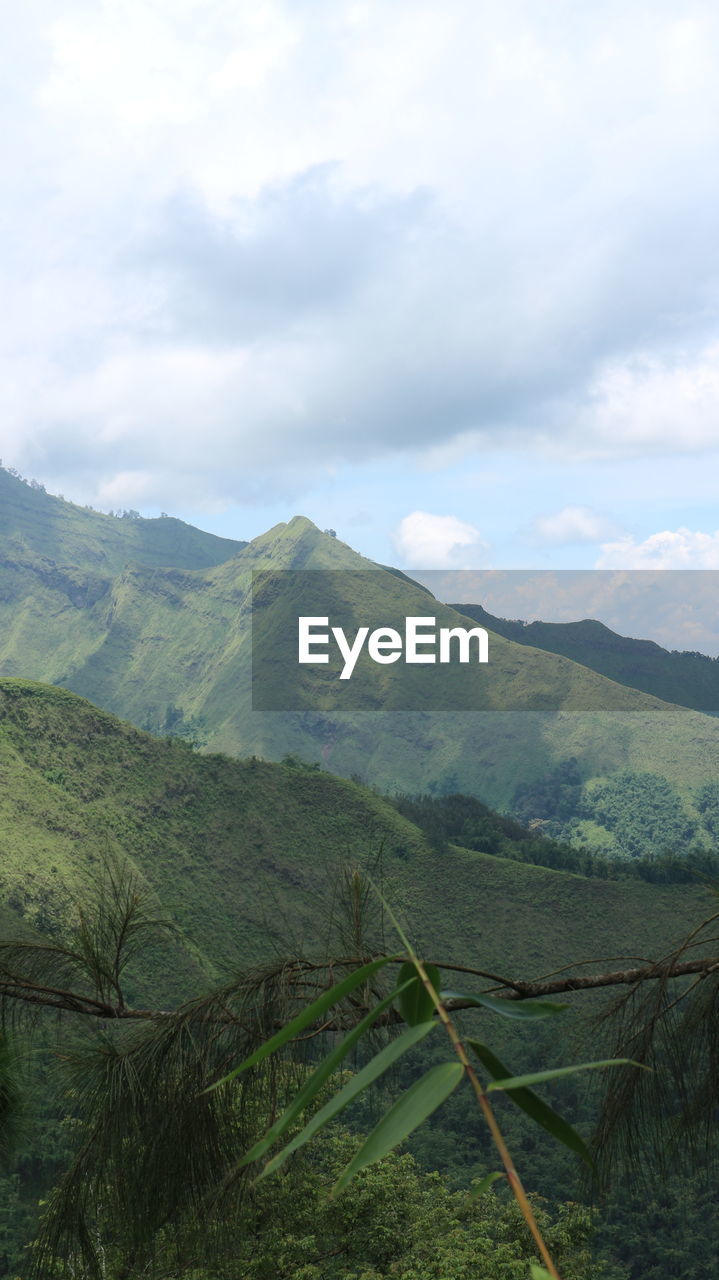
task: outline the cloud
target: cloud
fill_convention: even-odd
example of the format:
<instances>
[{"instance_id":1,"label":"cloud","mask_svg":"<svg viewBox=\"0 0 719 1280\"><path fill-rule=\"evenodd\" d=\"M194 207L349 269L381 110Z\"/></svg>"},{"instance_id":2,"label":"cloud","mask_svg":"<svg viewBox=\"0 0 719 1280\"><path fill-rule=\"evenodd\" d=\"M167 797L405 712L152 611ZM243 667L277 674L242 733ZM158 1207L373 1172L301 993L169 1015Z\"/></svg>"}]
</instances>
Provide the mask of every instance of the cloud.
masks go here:
<instances>
[{"instance_id":1,"label":"cloud","mask_svg":"<svg viewBox=\"0 0 719 1280\"><path fill-rule=\"evenodd\" d=\"M122 477L142 476L142 491L164 507L191 491L197 504L300 494L323 468L402 454L443 470L474 450L541 450L565 459L708 453L719 437L719 248L714 225L719 192L718 10L707 0L657 1L651 11L609 0L566 24L551 0L512 0L498 7L461 0L447 9L424 0L209 5L200 0L125 0L122 6L34 0L27 17L9 10L0 30L12 53L3 92L4 235L0 253L0 394L3 404L3 455L70 493L80 474L86 498L122 487Z\"/></svg>"},{"instance_id":2,"label":"cloud","mask_svg":"<svg viewBox=\"0 0 719 1280\"><path fill-rule=\"evenodd\" d=\"M630 536L603 545L595 567L599 569L637 569L712 570L719 569L719 530L712 534L681 528L675 531L664 530L651 535L639 544Z\"/></svg>"},{"instance_id":3,"label":"cloud","mask_svg":"<svg viewBox=\"0 0 719 1280\"><path fill-rule=\"evenodd\" d=\"M533 523L533 530L542 541L556 545L568 545L597 542L615 532L614 524L601 514L586 506L570 505L553 514L537 517Z\"/></svg>"},{"instance_id":4,"label":"cloud","mask_svg":"<svg viewBox=\"0 0 719 1280\"><path fill-rule=\"evenodd\" d=\"M158 212L156 228L123 256L122 265L156 281L165 298L158 329L162 337L173 331L181 339L223 344L257 342L270 333L286 333L304 324L326 325L341 318L348 307L356 306L364 290L384 275L402 252L404 243L429 215L429 193L417 191L405 196L392 196L373 188L348 192L342 189L336 165L321 165L261 190L254 199L235 200L227 216L215 216L191 189L172 196Z\"/></svg>"},{"instance_id":5,"label":"cloud","mask_svg":"<svg viewBox=\"0 0 719 1280\"><path fill-rule=\"evenodd\" d=\"M475 527L450 515L441 516L422 511L415 511L402 519L394 535L395 546L403 562L411 567L432 568L465 567L485 557L488 547Z\"/></svg>"},{"instance_id":6,"label":"cloud","mask_svg":"<svg viewBox=\"0 0 719 1280\"><path fill-rule=\"evenodd\" d=\"M492 614L505 618L564 623L597 618L620 635L652 640L668 649L698 651L711 656L719 656L719 633L716 604L719 593L719 571L694 572L695 564L686 571L675 571L657 564L628 567L622 554L619 569L555 570L524 571L520 570L429 571L414 575L441 601L480 603Z\"/></svg>"},{"instance_id":7,"label":"cloud","mask_svg":"<svg viewBox=\"0 0 719 1280\"><path fill-rule=\"evenodd\" d=\"M608 363L588 386L586 402L576 416L576 428L586 452L606 455L640 456L650 453L702 453L716 448L719 438L719 342L712 341L695 352L677 349L660 357L641 351L628 360Z\"/></svg>"}]
</instances>

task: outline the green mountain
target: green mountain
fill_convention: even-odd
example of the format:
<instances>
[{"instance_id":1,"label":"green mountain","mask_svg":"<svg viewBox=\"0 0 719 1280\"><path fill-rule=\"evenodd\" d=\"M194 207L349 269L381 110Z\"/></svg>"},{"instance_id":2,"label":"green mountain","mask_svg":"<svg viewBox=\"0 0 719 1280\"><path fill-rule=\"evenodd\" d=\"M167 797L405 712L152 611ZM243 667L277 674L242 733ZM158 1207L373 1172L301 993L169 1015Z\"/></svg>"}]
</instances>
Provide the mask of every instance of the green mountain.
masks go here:
<instances>
[{"instance_id":1,"label":"green mountain","mask_svg":"<svg viewBox=\"0 0 719 1280\"><path fill-rule=\"evenodd\" d=\"M146 519L133 512L110 516L51 495L37 482L28 482L0 465L0 537L5 560L15 553L27 555L27 566L49 587L60 587L63 566L76 576L75 595L81 598L82 573L89 575L86 584L92 596L94 576L107 580L130 563L153 567L201 568L221 563L247 544L209 534L172 517Z\"/></svg>"},{"instance_id":2,"label":"green mountain","mask_svg":"<svg viewBox=\"0 0 719 1280\"><path fill-rule=\"evenodd\" d=\"M0 897L5 904L4 929L15 933L20 926L51 934L60 930L106 856L128 860L148 890L179 927L179 939L152 962L152 987L170 1001L206 985L224 970L302 947L310 951L324 943L335 894L337 869L348 862L375 864L380 852L383 887L400 907L419 944L444 960L507 968L530 975L601 954L651 954L663 949L695 920L706 892L701 887L590 879L447 845L441 852L385 799L362 786L312 768L197 754L179 741L152 738L67 691L28 682L0 680L0 768L3 777Z\"/></svg>"},{"instance_id":3,"label":"green mountain","mask_svg":"<svg viewBox=\"0 0 719 1280\"><path fill-rule=\"evenodd\" d=\"M486 611L481 605L455 604L453 608L490 630L517 643L564 656L623 685L644 691L665 701L719 716L719 660L696 652L669 651L652 641L635 639L619 635L599 621L589 619L568 623L525 622L499 618Z\"/></svg>"},{"instance_id":4,"label":"green mountain","mask_svg":"<svg viewBox=\"0 0 719 1280\"><path fill-rule=\"evenodd\" d=\"M333 615L351 627L384 625L408 615L434 615L439 626L467 626L467 619L403 575L374 565L300 516L245 544L228 544L181 525L172 555L155 540L176 522L123 520L82 511L6 476L15 503L12 527L26 530L20 538L7 531L0 540L0 675L58 684L151 731L185 734L211 751L278 759L290 752L346 777L358 775L385 791L461 791L545 826L547 833L627 855L715 842L719 826L719 792L715 779L719 745L719 721L614 682L586 666L492 632L488 665L450 668L432 685L427 666L377 666L363 656L349 684L327 678L327 668L305 667L302 681L287 683L288 672L296 669L297 581L277 571L304 570L300 611ZM253 674L278 700L268 705L293 710L253 710ZM60 530L55 560L47 556L54 522Z\"/></svg>"}]
</instances>

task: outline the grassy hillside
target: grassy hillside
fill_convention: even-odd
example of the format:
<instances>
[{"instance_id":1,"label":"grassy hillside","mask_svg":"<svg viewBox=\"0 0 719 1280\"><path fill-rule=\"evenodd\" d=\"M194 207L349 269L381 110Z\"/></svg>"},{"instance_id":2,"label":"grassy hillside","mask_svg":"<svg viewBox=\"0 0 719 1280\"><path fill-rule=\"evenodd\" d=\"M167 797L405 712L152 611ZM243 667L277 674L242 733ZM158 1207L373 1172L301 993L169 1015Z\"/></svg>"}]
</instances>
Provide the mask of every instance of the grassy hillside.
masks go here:
<instances>
[{"instance_id":1,"label":"grassy hillside","mask_svg":"<svg viewBox=\"0 0 719 1280\"><path fill-rule=\"evenodd\" d=\"M489 613L480 605L460 604L453 607L479 624L517 643L564 656L625 686L636 688L666 701L714 715L719 714L719 660L694 652L667 651L653 641L636 639L619 635L599 621L587 619L569 623L524 622L499 618Z\"/></svg>"},{"instance_id":2,"label":"grassy hillside","mask_svg":"<svg viewBox=\"0 0 719 1280\"><path fill-rule=\"evenodd\" d=\"M409 614L436 616L438 626L466 625L467 620L403 575L376 566L299 516L244 545L229 544L188 529L185 551L175 545L175 561L157 562L165 550L157 539L172 522L125 520L85 513L0 472L15 505L0 539L0 675L56 683L153 732L186 734L212 751L280 759L289 751L345 777L359 775L385 791L467 791L486 803L550 825L547 832L628 856L697 842L715 845L719 828L719 793L712 793L719 754L719 722L614 682L569 658L491 634L489 665L443 669L401 665L379 667L362 657L350 685L326 678L327 668L305 668L302 683L284 691L294 711L252 710L252 678L262 674L281 707L286 672L295 667L297 604L330 613L349 627L386 625ZM306 574L301 601L275 586L276 569L332 570ZM252 574L257 569L272 570L255 597L251 599ZM56 538L54 521L63 532L53 561L44 554ZM657 822L657 796L669 787L658 812L671 820ZM624 815L631 809L631 830L626 839ZM126 561L134 539L141 553Z\"/></svg>"},{"instance_id":3,"label":"grassy hillside","mask_svg":"<svg viewBox=\"0 0 719 1280\"><path fill-rule=\"evenodd\" d=\"M131 565L147 568L194 569L217 565L247 544L210 535L171 517L153 519L112 517L47 494L39 484L28 483L0 466L0 626L3 632L1 674L53 680L92 654L104 640L108 613L112 608L113 583Z\"/></svg>"},{"instance_id":4,"label":"grassy hillside","mask_svg":"<svg viewBox=\"0 0 719 1280\"><path fill-rule=\"evenodd\" d=\"M61 927L104 856L113 852L129 859L161 906L181 927L174 953L152 967L163 975L167 999L210 981L222 969L304 946L311 951L324 943L337 869L347 861L372 861L382 849L383 881L423 948L446 959L506 968L529 975L595 955L660 952L695 920L706 892L699 888L589 879L450 846L440 854L432 849L422 833L381 797L349 781L303 767L199 755L177 741L153 739L66 691L25 682L0 681L0 767L3 779L0 897L19 924L51 932Z\"/></svg>"},{"instance_id":5,"label":"grassy hillside","mask_svg":"<svg viewBox=\"0 0 719 1280\"><path fill-rule=\"evenodd\" d=\"M36 482L27 482L0 465L0 535L5 553L9 547L29 553L31 562L41 565L46 561L92 575L114 575L131 562L151 567L165 566L199 568L216 564L229 558L247 544L206 533L171 517L144 519L135 514L121 518L104 514L49 494Z\"/></svg>"}]
</instances>

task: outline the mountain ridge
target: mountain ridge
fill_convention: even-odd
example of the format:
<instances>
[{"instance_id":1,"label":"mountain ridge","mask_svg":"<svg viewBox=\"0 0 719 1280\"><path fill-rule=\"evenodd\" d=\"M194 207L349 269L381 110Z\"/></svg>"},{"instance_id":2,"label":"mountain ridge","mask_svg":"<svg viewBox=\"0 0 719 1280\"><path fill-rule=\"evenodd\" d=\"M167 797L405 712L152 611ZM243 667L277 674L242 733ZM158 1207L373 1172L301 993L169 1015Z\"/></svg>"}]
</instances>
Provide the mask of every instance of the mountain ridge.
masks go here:
<instances>
[{"instance_id":1,"label":"mountain ridge","mask_svg":"<svg viewBox=\"0 0 719 1280\"><path fill-rule=\"evenodd\" d=\"M120 516L110 516L47 493L41 484L30 482L0 465L0 538L14 542L15 547L56 564L72 565L75 569L114 574L130 560L149 565L164 566L205 567L230 557L247 544L204 532L174 517L144 518L135 512Z\"/></svg>"},{"instance_id":2,"label":"mountain ridge","mask_svg":"<svg viewBox=\"0 0 719 1280\"><path fill-rule=\"evenodd\" d=\"M111 577L87 568L105 553L91 542L77 553L79 567L31 564L13 536L0 534L0 675L56 683L146 730L181 733L210 751L281 759L288 751L346 777L358 775L385 791L464 791L497 808L550 823L549 834L620 854L651 852L657 841L717 843L711 795L709 821L705 804L719 754L719 722L618 683L575 661L492 633L490 668L450 672L442 693L448 700L441 710L427 710L427 667L404 668L395 677L361 659L352 680L366 699L361 709L343 709L341 686L322 679L322 669L308 668L295 711L253 711L253 627L259 664L269 655L277 671L296 662L296 618L290 627L292 601L270 592L253 611L252 582L256 569L283 570L333 570L310 580L322 586L322 614L336 610L352 622L385 627L393 616L427 614L430 599L439 624L467 626L466 616L439 602L401 572L383 569L299 515L244 544L209 544L218 558L210 565L125 562ZM630 804L639 814L630 846L624 846L618 813ZM130 529L139 522L92 515L88 528ZM651 823L659 788L667 824L661 830ZM29 488L35 506L57 501ZM41 521L34 545L41 549L46 533ZM576 775L569 786L564 775L571 761ZM15 493L28 488L11 476ZM505 711L506 703L530 708Z\"/></svg>"},{"instance_id":3,"label":"mountain ridge","mask_svg":"<svg viewBox=\"0 0 719 1280\"><path fill-rule=\"evenodd\" d=\"M590 959L599 943L622 950L629 936L650 951L668 945L693 921L706 893L701 886L656 886L633 881L602 881L451 846L438 854L422 832L381 796L349 780L303 766L199 754L176 740L154 738L67 691L26 681L0 680L0 768L6 783L1 796L4 855L0 864L1 893L20 924L54 934L61 929L106 856L129 864L179 929L179 943L163 959L165 999L205 986L229 970L279 955L293 944L310 953L323 946L336 888L333 877L347 864L377 865L386 892L400 907L419 943L448 961L466 962L468 956L538 974L551 955L560 963Z\"/></svg>"},{"instance_id":4,"label":"mountain ridge","mask_svg":"<svg viewBox=\"0 0 719 1280\"><path fill-rule=\"evenodd\" d=\"M651 640L636 639L619 634L597 619L584 619L568 623L525 622L501 618L488 612L483 606L464 603L451 606L494 632L518 643L567 657L627 687L637 688L673 704L714 715L719 714L719 660L693 651L670 651Z\"/></svg>"}]
</instances>

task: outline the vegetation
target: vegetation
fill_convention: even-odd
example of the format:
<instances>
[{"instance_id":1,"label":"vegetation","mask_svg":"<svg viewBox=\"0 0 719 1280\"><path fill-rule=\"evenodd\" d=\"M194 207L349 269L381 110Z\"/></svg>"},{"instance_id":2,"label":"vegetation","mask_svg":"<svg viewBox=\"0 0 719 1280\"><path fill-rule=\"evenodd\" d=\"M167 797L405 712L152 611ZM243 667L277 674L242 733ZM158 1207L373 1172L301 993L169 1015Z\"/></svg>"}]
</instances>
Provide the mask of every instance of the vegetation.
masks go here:
<instances>
[{"instance_id":1,"label":"vegetation","mask_svg":"<svg viewBox=\"0 0 719 1280\"><path fill-rule=\"evenodd\" d=\"M687 826L677 805L666 806L668 815L659 803L657 817L642 827L643 806L656 795L661 799L672 796L670 786L650 776L646 781L631 774L602 785L601 800L607 807L612 827L626 830L625 844L636 848L637 856L622 860L581 845L564 842L544 834L553 823L534 818L530 829L515 820L495 813L471 795L396 795L390 799L399 812L422 829L436 852L446 854L451 844L504 858L603 879L637 878L654 883L694 883L705 878L719 879L719 853L689 843L697 828ZM696 806L706 815L705 828L710 831L716 815L715 783L700 790ZM637 804L637 792L644 781L644 793ZM551 791L544 793L548 809L551 803ZM528 801L534 811L536 796ZM660 852L643 853L646 848ZM674 818L679 830L668 819Z\"/></svg>"},{"instance_id":2,"label":"vegetation","mask_svg":"<svg viewBox=\"0 0 719 1280\"><path fill-rule=\"evenodd\" d=\"M199 754L177 739L154 739L65 691L18 680L0 682L0 765L6 782L0 802L4 843L0 881L12 918L51 936L61 928L74 901L101 856L125 857L177 927L171 956L150 966L154 983L162 973L169 989L156 996L177 999L202 975L210 980L235 963L239 948L246 964L288 947L287 920L298 948L320 946L337 909L332 889L339 860L372 865L381 853L383 884L404 903L423 947L459 962L476 951L478 935L488 964L504 963L539 973L598 953L619 954L631 937L636 954L660 953L695 917L703 892L701 885L663 885L595 879L521 862L533 839L525 830L507 834L499 856L458 847L454 842L437 851L418 826L369 789L316 769ZM438 874L444 887L442 909L435 898Z\"/></svg>"},{"instance_id":3,"label":"vegetation","mask_svg":"<svg viewBox=\"0 0 719 1280\"><path fill-rule=\"evenodd\" d=\"M353 707L311 667L301 687L282 688L283 671L294 664L293 599L268 588L251 601L252 572L257 569L322 569L322 613L331 611L345 624L385 625L395 616L426 613L432 596L405 576L369 563L339 540L298 517L245 544L216 539L166 517L153 521L113 518L66 504L0 470L0 674L37 679L75 690L101 707L156 732L179 732L205 751L279 759L289 752L347 777L358 773L383 791L467 793L523 819L560 822L550 834L618 856L636 856L635 843L624 844L624 825L606 826L608 812L593 784L611 783L615 775L646 775L675 789L679 824L696 826L698 842L712 847L716 838L695 806L699 789L713 782L711 762L719 744L717 721L612 682L565 657L494 635L488 668L452 669L438 685L436 707L423 668L358 668L352 682ZM294 711L253 710L253 674L249 618L253 602L257 663L268 659L275 696L292 695ZM560 817L546 814L546 790L572 759L577 776ZM431 601L439 625L467 625L453 609ZM636 825L642 831L650 798Z\"/></svg>"},{"instance_id":4,"label":"vegetation","mask_svg":"<svg viewBox=\"0 0 719 1280\"><path fill-rule=\"evenodd\" d=\"M329 947L355 942L358 955L320 959L284 959L252 969L173 1009L135 1008L127 998L143 945L168 924L155 918L132 872L109 865L97 885L95 903L82 907L66 937L50 942L0 942L0 1000L16 1032L45 1009L57 1018L59 1061L69 1085L72 1161L49 1202L31 1258L32 1275L126 1276L132 1274L245 1277L278 1274L351 1280L400 1275L409 1280L463 1280L479 1263L490 1277L524 1276L532 1248L519 1218L489 1187L492 1163L483 1172L476 1209L404 1157L371 1168L468 1073L484 1110L504 1091L531 1119L589 1161L582 1138L533 1089L572 1078L572 1068L546 1069L507 1080L503 1062L487 1046L483 1018L523 1024L564 1016L544 993L572 990L573 979L558 975L543 985L465 969L465 993L437 996L437 973L409 951L409 961L385 953L368 960L366 947L382 919L368 920L365 881L354 871L345 882L349 897ZM637 1007L618 1032L653 1069L651 1089L667 1092L667 1075L657 1070L672 1041L696 1042L697 1010L716 997L716 956L695 948L700 935L711 945L715 914L676 953L639 973L594 974L597 990L620 981ZM591 1217L586 1209L555 1206L548 1214L526 1198L502 1137L498 1140L507 1175L552 1274L559 1263L565 1280L623 1276L621 1269L590 1263L586 1248ZM413 1046L441 1034L428 1005L437 1006L460 1055L460 1064L436 1063L405 1091L364 1140L356 1133L371 1127L368 1113L355 1115L349 1131L337 1127L339 1112ZM714 1112L715 1076L704 1061L691 1062L684 1052L685 1072L670 1077L702 1099L701 1114ZM479 1087L453 1025L461 1008L480 1011L481 1040L467 1029L462 1038L493 1083ZM635 1115L639 1072L634 1070L606 1111L605 1129ZM373 1025L385 1046L352 1075L336 1075ZM354 1175L360 1179L354 1192L327 1206L321 1191L334 1176L338 1193ZM268 1154L267 1172L283 1169L282 1177L252 1182L247 1168ZM67 1044L68 1020L86 1024L73 1048ZM315 1052L330 1035L331 1052L324 1062ZM696 977L689 988L680 984L689 967ZM318 1107L305 1129L303 1111ZM241 1079L229 1065L242 1058ZM310 1136L321 1147L308 1157ZM10 1233L8 1257L18 1256Z\"/></svg>"},{"instance_id":5,"label":"vegetation","mask_svg":"<svg viewBox=\"0 0 719 1280\"><path fill-rule=\"evenodd\" d=\"M715 715L719 715L719 660L697 652L664 649L655 642L621 636L599 621L587 619L569 623L524 622L499 618L487 612L481 605L457 604L454 608L488 629L517 643L564 656L625 686L640 690L671 703Z\"/></svg>"},{"instance_id":6,"label":"vegetation","mask_svg":"<svg viewBox=\"0 0 719 1280\"><path fill-rule=\"evenodd\" d=\"M48 576L63 569L85 576L86 584L97 581L109 586L109 579L131 563L152 568L172 568L199 569L224 562L243 548L247 543L210 535L167 515L157 519L146 519L131 511L107 515L51 495L36 481L26 481L13 470L0 465L0 535L3 540L3 567L8 570L16 555L18 565L37 575L36 590L54 586Z\"/></svg>"},{"instance_id":7,"label":"vegetation","mask_svg":"<svg viewBox=\"0 0 719 1280\"><path fill-rule=\"evenodd\" d=\"M677 666L650 654L651 689L612 686L613 710L600 710L611 672L495 631L490 681L447 682L442 710L429 710L419 668L393 684L357 667L360 704L346 708L313 671L289 711L254 711L249 622L251 573L271 566L254 595L259 658L281 659L293 606L278 587L276 568L343 570L322 576L344 626L433 610L441 626L462 620L403 574L369 564L334 536L298 518L247 544L213 538L176 521L82 510L0 469L0 671L0 822L0 998L7 1018L0 1046L0 1126L17 1151L0 1169L0 1276L176 1280L469 1280L527 1280L533 1239L508 1193L515 1159L528 1195L522 1202L564 1280L695 1280L719 1268L719 1238L702 1179L716 1151L716 916L705 908L719 841L718 721L653 697ZM404 1145L378 1164L361 1157L419 1097L430 1103L439 1078L459 1085L420 1128L400 1124ZM599 1237L589 1242L594 1213L575 1171L599 1119L599 1171L615 1180L601 1207ZM556 1073L567 1062L628 1056L653 1070L613 1071L601 1114L587 1074ZM370 913L363 871L369 869L417 942L397 958L381 907ZM490 1138L468 1105L468 1062L479 1082L480 1111L490 1097L503 1138L503 1177ZM634 1161L644 1156L653 1173L664 1163L686 1174L642 1192ZM432 1010L438 1008L471 1055L450 1064ZM275 1167L284 1145L293 1148L277 1176L258 1179L257 1155ZM353 1164L366 1166L328 1203L325 1191ZM277 1031L298 1016L304 1025L277 1045ZM533 700L531 712L501 710L513 698ZM252 1057L273 1037L278 1053ZM511 1073L518 1087L488 1087ZM376 1074L371 1096L359 1086Z\"/></svg>"}]
</instances>

